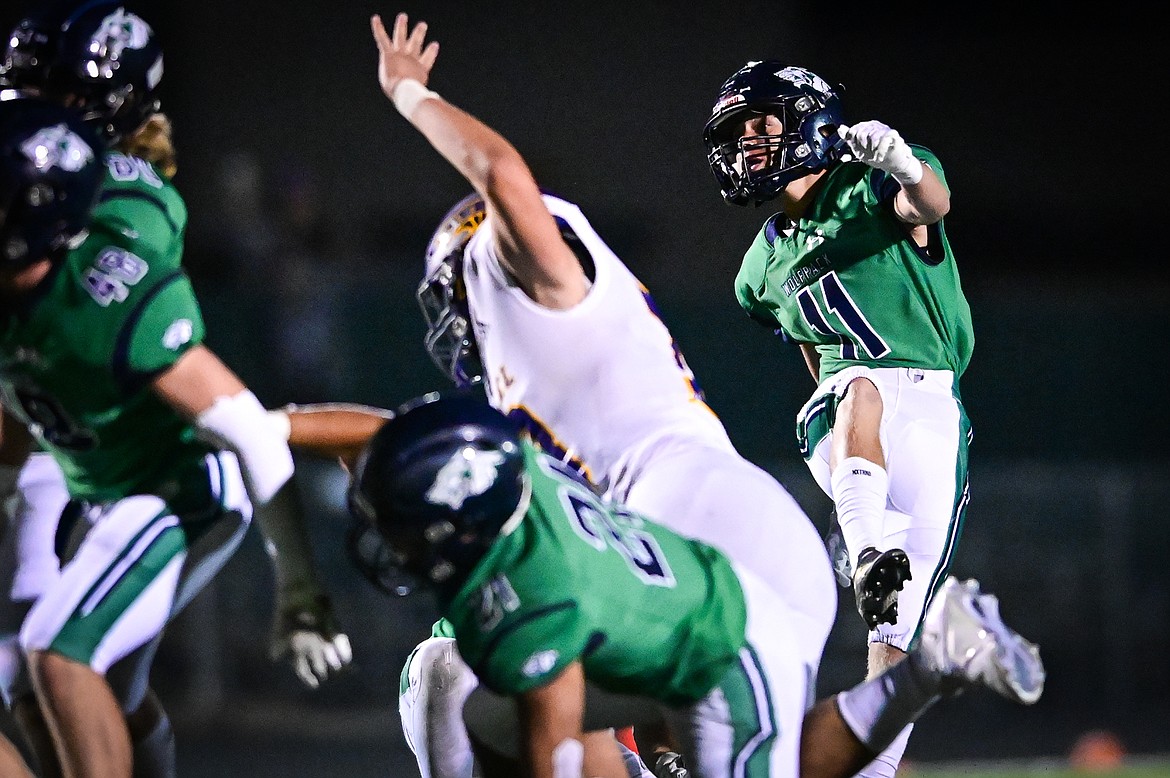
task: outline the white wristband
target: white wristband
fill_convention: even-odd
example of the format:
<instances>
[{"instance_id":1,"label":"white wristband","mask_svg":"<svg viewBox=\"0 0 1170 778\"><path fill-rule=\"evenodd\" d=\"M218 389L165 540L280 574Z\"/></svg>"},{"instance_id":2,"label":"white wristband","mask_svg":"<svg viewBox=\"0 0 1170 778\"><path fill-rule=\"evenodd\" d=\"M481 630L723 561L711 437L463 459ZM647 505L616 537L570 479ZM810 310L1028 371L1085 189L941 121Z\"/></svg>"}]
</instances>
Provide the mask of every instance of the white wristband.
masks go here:
<instances>
[{"instance_id":1,"label":"white wristband","mask_svg":"<svg viewBox=\"0 0 1170 778\"><path fill-rule=\"evenodd\" d=\"M282 439L267 411L251 391L246 389L233 396L221 396L195 418L194 425L199 436L217 446L232 450L237 456L250 498L257 507L268 502L294 474L294 462L286 439Z\"/></svg>"},{"instance_id":2,"label":"white wristband","mask_svg":"<svg viewBox=\"0 0 1170 778\"><path fill-rule=\"evenodd\" d=\"M438 98L438 94L428 89L420 82L414 79L404 78L397 83L392 92L392 101L399 112L409 120L419 104L425 99Z\"/></svg>"},{"instance_id":3,"label":"white wristband","mask_svg":"<svg viewBox=\"0 0 1170 778\"><path fill-rule=\"evenodd\" d=\"M891 171L891 175L903 186L914 185L920 182L924 174L923 166L922 162L915 157L911 156L904 166L897 170Z\"/></svg>"},{"instance_id":4,"label":"white wristband","mask_svg":"<svg viewBox=\"0 0 1170 778\"><path fill-rule=\"evenodd\" d=\"M277 409L268 411L268 417L272 424L273 428L281 438L283 440L288 441L291 434L291 420L289 414L286 410L281 410Z\"/></svg>"}]
</instances>

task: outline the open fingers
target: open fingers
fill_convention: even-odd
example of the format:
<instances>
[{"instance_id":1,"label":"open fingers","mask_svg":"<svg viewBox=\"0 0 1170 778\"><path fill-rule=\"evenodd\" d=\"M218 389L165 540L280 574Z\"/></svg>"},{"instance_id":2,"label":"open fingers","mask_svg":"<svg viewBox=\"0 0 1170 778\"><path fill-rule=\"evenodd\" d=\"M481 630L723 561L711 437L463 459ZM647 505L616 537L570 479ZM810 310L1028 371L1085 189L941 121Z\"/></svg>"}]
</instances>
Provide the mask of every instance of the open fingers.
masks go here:
<instances>
[{"instance_id":1,"label":"open fingers","mask_svg":"<svg viewBox=\"0 0 1170 778\"><path fill-rule=\"evenodd\" d=\"M371 18L371 29L377 46L380 52L385 53L391 45L391 41L387 33L380 16L375 14Z\"/></svg>"},{"instance_id":2,"label":"open fingers","mask_svg":"<svg viewBox=\"0 0 1170 778\"><path fill-rule=\"evenodd\" d=\"M428 27L428 24L424 21L418 21L414 27L408 40L408 47L411 52L422 52L423 45Z\"/></svg>"},{"instance_id":3,"label":"open fingers","mask_svg":"<svg viewBox=\"0 0 1170 778\"><path fill-rule=\"evenodd\" d=\"M393 29L392 40L396 49L401 49L405 45L407 38L407 16L403 11L396 15Z\"/></svg>"},{"instance_id":4,"label":"open fingers","mask_svg":"<svg viewBox=\"0 0 1170 778\"><path fill-rule=\"evenodd\" d=\"M421 63L429 70L435 63L439 49L439 44L437 41L433 41L427 45L420 58Z\"/></svg>"}]
</instances>

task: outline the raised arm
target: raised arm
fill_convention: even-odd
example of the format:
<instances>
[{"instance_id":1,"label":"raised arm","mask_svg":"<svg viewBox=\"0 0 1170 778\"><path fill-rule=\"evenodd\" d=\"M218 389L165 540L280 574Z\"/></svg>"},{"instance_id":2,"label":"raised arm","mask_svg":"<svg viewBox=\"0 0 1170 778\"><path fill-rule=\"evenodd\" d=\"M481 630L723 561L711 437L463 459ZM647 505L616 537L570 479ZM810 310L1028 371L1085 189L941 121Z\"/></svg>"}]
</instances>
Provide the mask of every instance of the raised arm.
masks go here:
<instances>
[{"instance_id":1,"label":"raised arm","mask_svg":"<svg viewBox=\"0 0 1170 778\"><path fill-rule=\"evenodd\" d=\"M506 139L489 126L425 88L438 53L438 42L424 43L428 24L419 21L409 33L407 15L399 12L390 35L378 15L372 16L371 27L379 52L378 77L382 90L395 106L449 163L453 165L485 200L499 259L533 301L556 310L574 306L585 296L589 281L571 248L565 243L553 218L544 205L539 188L522 156Z\"/></svg>"},{"instance_id":2,"label":"raised arm","mask_svg":"<svg viewBox=\"0 0 1170 778\"><path fill-rule=\"evenodd\" d=\"M894 199L894 210L900 220L911 225L928 225L936 223L948 213L950 208L950 194L935 173L914 156L910 148L897 131L878 121L865 121L851 127L843 125L838 127L838 132L858 159L874 168L889 172L902 187Z\"/></svg>"}]
</instances>

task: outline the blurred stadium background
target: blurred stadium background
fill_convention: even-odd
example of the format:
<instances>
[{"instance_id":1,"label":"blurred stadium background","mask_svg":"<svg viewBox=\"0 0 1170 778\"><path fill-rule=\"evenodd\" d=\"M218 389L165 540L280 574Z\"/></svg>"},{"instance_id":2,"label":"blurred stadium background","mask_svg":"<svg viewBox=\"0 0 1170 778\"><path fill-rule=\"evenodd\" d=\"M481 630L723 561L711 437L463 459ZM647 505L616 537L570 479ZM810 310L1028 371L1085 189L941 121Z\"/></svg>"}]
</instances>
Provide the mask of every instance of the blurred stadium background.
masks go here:
<instances>
[{"instance_id":1,"label":"blurred stadium background","mask_svg":"<svg viewBox=\"0 0 1170 778\"><path fill-rule=\"evenodd\" d=\"M1050 674L1046 695L1034 708L1020 709L987 694L971 694L940 705L921 722L908 750L909 771L930 776L943 762L968 775L990 761L1051 776L1087 749L1096 765L1120 761L1136 775L1170 775L1170 468L1166 357L1170 291L1153 234L1161 216L1156 157L1137 138L1149 99L1167 93L1165 69L1154 64L1153 30L1121 11L1024 24L1010 14L939 13L909 4L738 2L629 2L376 5L365 0L203 0L197 3L141 3L168 51L163 106L175 123L181 168L176 180L191 209L186 263L204 305L210 342L268 405L342 399L391 407L443 383L421 348L422 326L413 295L433 222L467 187L385 102L376 85L368 14L405 11L428 22L442 49L431 86L507 134L548 188L575 200L652 292L709 398L743 452L779 476L823 530L829 507L796 455L791 420L812 387L797 352L742 316L730 290L740 255L770 210L724 206L706 165L699 133L718 84L747 59L783 58L845 85L846 119L879 118L939 153L955 196L948 226L974 312L977 342L963 392L974 426L972 500L955 568L999 595L1007 620L1040 644ZM385 599L358 577L345 558L344 474L330 462L301 460L301 476L321 563L357 654L354 671L314 693L265 657L272 593L269 566L254 533L212 586L173 624L155 668L155 684L176 718L182 773L194 776L409 776L414 768L397 723L396 694L401 661L434 620L429 598ZM846 596L819 676L822 694L850 686L864 675L863 630ZM7 30L27 4L5 3L0 20Z\"/></svg>"}]
</instances>

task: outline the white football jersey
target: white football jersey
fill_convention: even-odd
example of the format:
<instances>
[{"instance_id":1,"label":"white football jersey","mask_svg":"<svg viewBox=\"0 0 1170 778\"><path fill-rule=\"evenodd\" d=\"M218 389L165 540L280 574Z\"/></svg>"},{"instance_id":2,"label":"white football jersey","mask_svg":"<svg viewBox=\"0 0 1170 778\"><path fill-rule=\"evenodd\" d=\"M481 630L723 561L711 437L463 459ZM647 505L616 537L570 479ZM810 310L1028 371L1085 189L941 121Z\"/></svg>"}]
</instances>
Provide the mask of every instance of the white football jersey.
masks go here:
<instances>
[{"instance_id":1,"label":"white football jersey","mask_svg":"<svg viewBox=\"0 0 1170 778\"><path fill-rule=\"evenodd\" d=\"M491 218L485 220L465 248L463 272L474 331L479 348L489 400L498 409L522 421L543 448L571 463L612 498L622 499L643 465L665 449L694 443L734 452L725 428L701 397L692 374L668 329L654 310L646 289L596 233L577 206L547 194L544 199L551 213L574 233L592 258L595 271L592 285L582 302L569 310L552 310L536 304L506 273L496 257Z\"/></svg>"}]
</instances>

